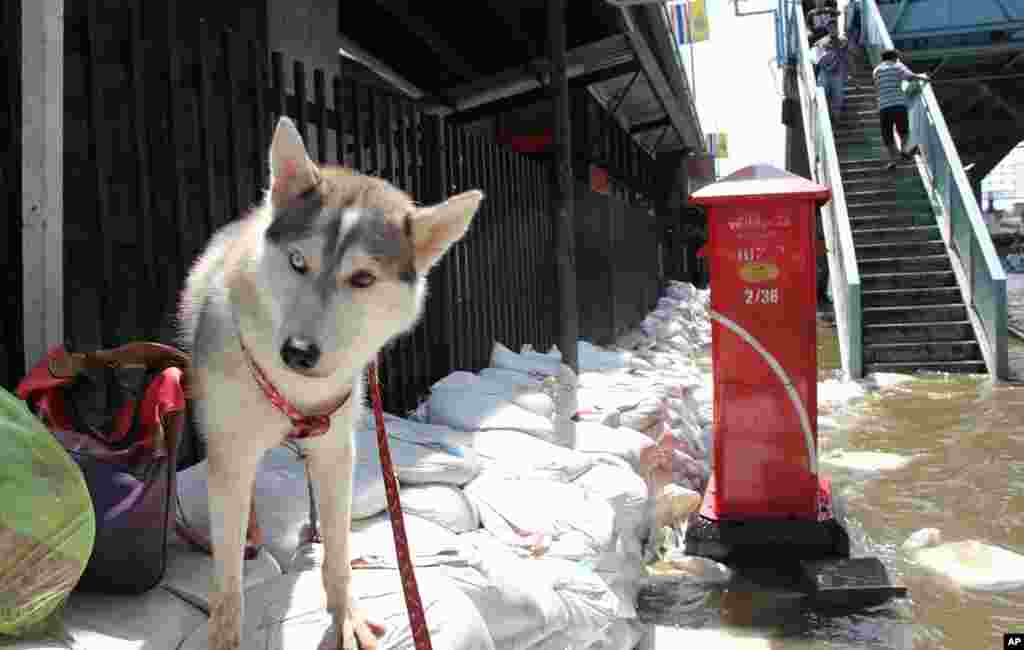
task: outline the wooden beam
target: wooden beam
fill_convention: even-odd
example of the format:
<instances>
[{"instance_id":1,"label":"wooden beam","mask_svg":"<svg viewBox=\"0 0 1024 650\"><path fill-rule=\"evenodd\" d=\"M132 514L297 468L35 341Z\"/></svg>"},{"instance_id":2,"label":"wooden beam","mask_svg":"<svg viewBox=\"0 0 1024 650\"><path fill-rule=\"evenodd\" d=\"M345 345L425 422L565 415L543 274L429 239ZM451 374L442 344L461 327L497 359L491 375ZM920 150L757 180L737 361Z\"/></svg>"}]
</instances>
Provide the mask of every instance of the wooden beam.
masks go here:
<instances>
[{"instance_id":1,"label":"wooden beam","mask_svg":"<svg viewBox=\"0 0 1024 650\"><path fill-rule=\"evenodd\" d=\"M22 213L23 332L25 367L32 368L47 352L50 346L64 343L63 194L64 30L65 0L26 0L21 6L22 128Z\"/></svg>"},{"instance_id":2,"label":"wooden beam","mask_svg":"<svg viewBox=\"0 0 1024 650\"><path fill-rule=\"evenodd\" d=\"M648 132L671 124L671 120L667 117L663 117L658 119L636 124L629 129L629 133L632 135Z\"/></svg>"},{"instance_id":3,"label":"wooden beam","mask_svg":"<svg viewBox=\"0 0 1024 650\"><path fill-rule=\"evenodd\" d=\"M565 21L567 0L547 0L549 43L549 54L551 62L550 91L554 109L554 146L553 213L555 220L555 238L559 313L558 342L563 362L578 374L579 368L577 356L579 319L576 280L574 204L569 91L567 74L566 33ZM575 441L568 441L574 447Z\"/></svg>"},{"instance_id":4,"label":"wooden beam","mask_svg":"<svg viewBox=\"0 0 1024 650\"><path fill-rule=\"evenodd\" d=\"M1024 126L1024 114L1018 109L1008 102L997 90L992 88L986 83L982 83L981 86L993 100L1000 107L1011 116L1018 126Z\"/></svg>"},{"instance_id":5,"label":"wooden beam","mask_svg":"<svg viewBox=\"0 0 1024 650\"><path fill-rule=\"evenodd\" d=\"M538 58L529 62L471 82L447 89L446 94L458 100L460 107L465 109L523 92L543 87L549 64L546 59ZM634 59L625 36L617 35L575 48L567 54L567 75L570 79L602 69L628 63Z\"/></svg>"},{"instance_id":6,"label":"wooden beam","mask_svg":"<svg viewBox=\"0 0 1024 650\"><path fill-rule=\"evenodd\" d=\"M506 0L485 0L484 3L491 11L504 24L503 36L514 41L526 49L530 61L523 65L525 70L532 72L535 76L539 76L539 71L533 67L532 61L541 57L542 53L535 40L523 31L521 22Z\"/></svg>"},{"instance_id":7,"label":"wooden beam","mask_svg":"<svg viewBox=\"0 0 1024 650\"><path fill-rule=\"evenodd\" d=\"M475 79L480 75L473 66L450 46L445 38L439 34L424 20L414 12L412 4L406 0L375 0L377 5L389 13L400 23L437 54L444 64L460 76L467 79Z\"/></svg>"},{"instance_id":8,"label":"wooden beam","mask_svg":"<svg viewBox=\"0 0 1024 650\"><path fill-rule=\"evenodd\" d=\"M616 99L613 106L609 110L610 114L614 117L620 107L628 95L640 74L640 70L637 70Z\"/></svg>"},{"instance_id":9,"label":"wooden beam","mask_svg":"<svg viewBox=\"0 0 1024 650\"><path fill-rule=\"evenodd\" d=\"M946 116L950 122L959 121L971 111L979 104L989 97L989 91L987 85L979 84L977 93L954 114Z\"/></svg>"},{"instance_id":10,"label":"wooden beam","mask_svg":"<svg viewBox=\"0 0 1024 650\"><path fill-rule=\"evenodd\" d=\"M446 117L454 123L468 123L493 115L529 106L541 101L546 101L550 99L550 92L548 88L539 86L534 89L491 101L486 103L476 105L471 108L459 110ZM581 74L568 81L571 88L584 88L590 85L636 72L639 68L639 64L634 61L608 68L600 69L589 73Z\"/></svg>"},{"instance_id":11,"label":"wooden beam","mask_svg":"<svg viewBox=\"0 0 1024 650\"><path fill-rule=\"evenodd\" d=\"M687 127L679 108L679 101L675 96L654 55L631 16L628 9L620 8L621 14L626 27L626 34L632 48L643 69L649 84L661 107L682 141L687 142L684 133Z\"/></svg>"},{"instance_id":12,"label":"wooden beam","mask_svg":"<svg viewBox=\"0 0 1024 650\"><path fill-rule=\"evenodd\" d=\"M1003 65L1000 71L1002 73L1006 73L1013 69L1016 65L1024 56L1024 52L1019 52L1013 55L1007 63Z\"/></svg>"}]
</instances>

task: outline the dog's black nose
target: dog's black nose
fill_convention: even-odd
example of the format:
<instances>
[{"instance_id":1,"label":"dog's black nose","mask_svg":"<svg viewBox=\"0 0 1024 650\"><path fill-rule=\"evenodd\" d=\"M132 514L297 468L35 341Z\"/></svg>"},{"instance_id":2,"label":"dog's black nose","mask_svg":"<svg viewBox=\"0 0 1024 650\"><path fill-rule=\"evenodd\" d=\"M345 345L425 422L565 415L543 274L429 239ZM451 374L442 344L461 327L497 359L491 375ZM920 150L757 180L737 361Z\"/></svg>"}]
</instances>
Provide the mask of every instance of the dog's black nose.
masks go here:
<instances>
[{"instance_id":1,"label":"dog's black nose","mask_svg":"<svg viewBox=\"0 0 1024 650\"><path fill-rule=\"evenodd\" d=\"M309 370L315 367L320 357L320 350L318 345L309 339L293 337L289 337L284 343L281 349L281 356L287 366L296 370Z\"/></svg>"}]
</instances>

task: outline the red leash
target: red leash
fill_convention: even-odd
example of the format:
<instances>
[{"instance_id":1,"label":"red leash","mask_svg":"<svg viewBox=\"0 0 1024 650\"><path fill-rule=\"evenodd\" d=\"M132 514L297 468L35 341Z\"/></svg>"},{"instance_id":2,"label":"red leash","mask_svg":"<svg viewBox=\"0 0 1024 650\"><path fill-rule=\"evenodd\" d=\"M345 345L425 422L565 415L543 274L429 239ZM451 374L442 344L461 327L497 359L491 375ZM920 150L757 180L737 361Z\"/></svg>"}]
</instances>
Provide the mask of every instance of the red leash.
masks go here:
<instances>
[{"instance_id":1,"label":"red leash","mask_svg":"<svg viewBox=\"0 0 1024 650\"><path fill-rule=\"evenodd\" d=\"M390 455L388 440L384 423L383 410L376 363L372 361L367 369L367 374L375 420L378 446L388 503L388 508L404 595L413 638L416 650L432 650L429 634L415 576L404 525L398 488Z\"/></svg>"}]
</instances>

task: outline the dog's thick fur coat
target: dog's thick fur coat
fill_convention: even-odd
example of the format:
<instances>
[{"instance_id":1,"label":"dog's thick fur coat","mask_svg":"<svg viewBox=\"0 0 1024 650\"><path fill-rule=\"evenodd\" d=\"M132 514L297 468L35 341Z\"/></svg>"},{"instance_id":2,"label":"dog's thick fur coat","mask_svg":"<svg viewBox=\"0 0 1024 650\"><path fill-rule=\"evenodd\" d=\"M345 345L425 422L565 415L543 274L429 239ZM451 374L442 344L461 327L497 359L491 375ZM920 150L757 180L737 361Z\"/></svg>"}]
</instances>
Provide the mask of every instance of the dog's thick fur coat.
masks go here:
<instances>
[{"instance_id":1,"label":"dog's thick fur coat","mask_svg":"<svg viewBox=\"0 0 1024 650\"><path fill-rule=\"evenodd\" d=\"M484 196L480 191L466 192L434 206L421 207L388 182L341 167L318 166L312 162L292 121L280 118L270 148L270 187L263 202L246 216L216 232L188 275L179 313L183 343L192 353L195 382L195 417L208 449L211 534L216 570L211 601L210 650L237 650L241 644L243 551L255 472L264 453L283 441L291 429L291 421L272 405L257 383L242 346L286 400L304 414L319 414L349 396L332 418L327 434L302 441L318 496L325 551L323 577L328 607L336 622L323 647L354 648L356 637L363 648L375 647L376 640L364 618L353 607L349 591L353 426L361 419L364 397L363 375L367 365L390 340L410 330L421 316L426 294L426 275L452 244L464 236Z\"/></svg>"}]
</instances>

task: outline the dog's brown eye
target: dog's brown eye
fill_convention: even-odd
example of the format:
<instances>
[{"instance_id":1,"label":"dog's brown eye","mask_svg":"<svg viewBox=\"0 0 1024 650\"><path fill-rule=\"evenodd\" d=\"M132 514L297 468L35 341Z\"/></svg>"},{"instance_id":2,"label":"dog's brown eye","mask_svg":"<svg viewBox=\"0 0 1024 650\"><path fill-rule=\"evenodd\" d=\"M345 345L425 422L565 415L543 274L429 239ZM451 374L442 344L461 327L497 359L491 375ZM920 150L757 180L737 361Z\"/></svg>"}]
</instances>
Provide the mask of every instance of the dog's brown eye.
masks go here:
<instances>
[{"instance_id":1,"label":"dog's brown eye","mask_svg":"<svg viewBox=\"0 0 1024 650\"><path fill-rule=\"evenodd\" d=\"M372 285L376 281L376 277L371 273L367 271L357 271L351 276L349 281L352 286L358 288L366 288Z\"/></svg>"},{"instance_id":2,"label":"dog's brown eye","mask_svg":"<svg viewBox=\"0 0 1024 650\"><path fill-rule=\"evenodd\" d=\"M299 274L305 274L308 269L306 261L302 253L296 250L292 250L289 255L289 262L292 268Z\"/></svg>"}]
</instances>

